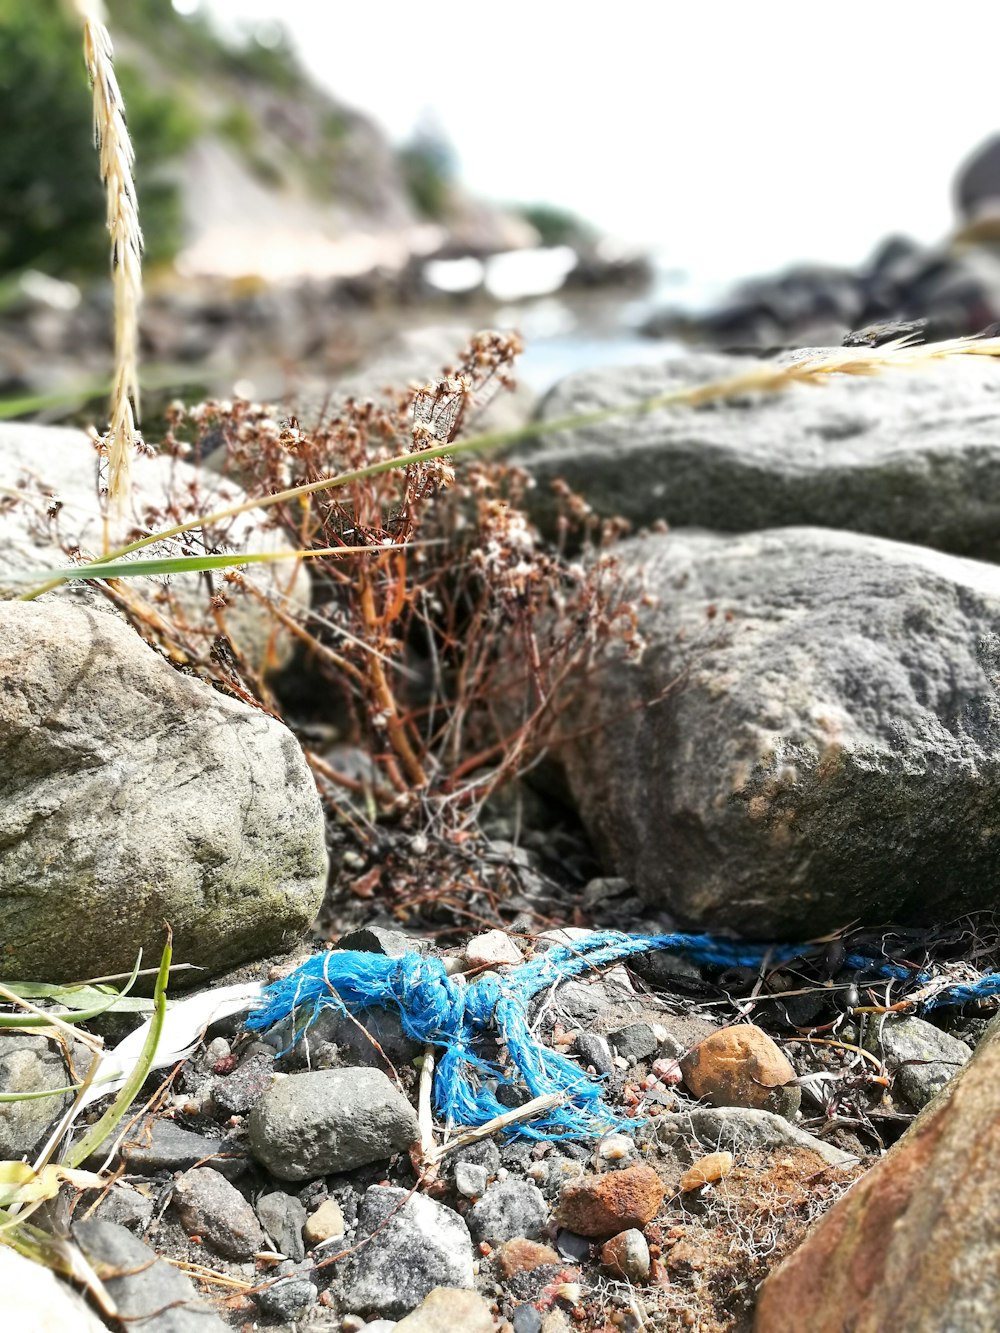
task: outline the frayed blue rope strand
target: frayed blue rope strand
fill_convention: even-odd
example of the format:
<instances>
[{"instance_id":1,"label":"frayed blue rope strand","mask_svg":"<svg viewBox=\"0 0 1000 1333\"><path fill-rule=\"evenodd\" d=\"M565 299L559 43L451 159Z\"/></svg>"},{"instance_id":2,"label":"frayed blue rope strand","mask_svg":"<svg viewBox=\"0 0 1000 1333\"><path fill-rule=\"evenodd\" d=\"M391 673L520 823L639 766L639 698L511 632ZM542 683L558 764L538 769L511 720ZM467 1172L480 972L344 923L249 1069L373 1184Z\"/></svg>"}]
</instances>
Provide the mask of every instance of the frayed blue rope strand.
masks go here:
<instances>
[{"instance_id":1,"label":"frayed blue rope strand","mask_svg":"<svg viewBox=\"0 0 1000 1333\"><path fill-rule=\"evenodd\" d=\"M577 1063L543 1045L530 1030L527 1009L532 998L551 986L643 952L681 952L699 964L723 968L756 968L765 962L779 964L810 953L813 946L747 944L700 934L675 933L645 937L604 930L572 944L558 945L501 976L489 973L470 983L447 974L442 961L413 953L392 959L378 954L334 950L315 955L289 976L264 989L260 1007L246 1019L250 1029L267 1029L287 1018L305 1015L305 1031L325 1008L344 1012L373 1007L398 1010L405 1033L415 1042L443 1049L433 1084L435 1111L449 1125L481 1125L510 1109L496 1094L505 1086L520 1095L564 1094L565 1102L531 1124L519 1124L513 1132L531 1138L587 1138L633 1122L616 1115L604 1102L600 1083L586 1075ZM924 1009L1000 995L1000 975L992 974L970 983L956 983L926 1000ZM932 973L854 953L845 959L845 967L923 985L933 979ZM477 1053L488 1037L506 1048L510 1073Z\"/></svg>"}]
</instances>

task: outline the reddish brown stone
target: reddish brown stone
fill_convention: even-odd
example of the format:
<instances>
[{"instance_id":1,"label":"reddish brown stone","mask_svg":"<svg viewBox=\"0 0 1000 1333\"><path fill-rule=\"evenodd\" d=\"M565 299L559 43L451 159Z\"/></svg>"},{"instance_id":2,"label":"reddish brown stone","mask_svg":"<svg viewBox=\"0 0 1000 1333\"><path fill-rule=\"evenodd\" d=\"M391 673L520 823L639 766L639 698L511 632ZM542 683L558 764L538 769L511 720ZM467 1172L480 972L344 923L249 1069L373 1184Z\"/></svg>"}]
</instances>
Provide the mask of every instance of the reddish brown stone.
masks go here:
<instances>
[{"instance_id":1,"label":"reddish brown stone","mask_svg":"<svg viewBox=\"0 0 1000 1333\"><path fill-rule=\"evenodd\" d=\"M558 1216L561 1225L581 1235L596 1238L609 1237L628 1228L641 1228L655 1216L664 1198L665 1188L657 1173L648 1165L637 1165L620 1171L613 1171L589 1177L564 1187L560 1197Z\"/></svg>"},{"instance_id":2,"label":"reddish brown stone","mask_svg":"<svg viewBox=\"0 0 1000 1333\"><path fill-rule=\"evenodd\" d=\"M884 1329L905 1328L908 1333L939 1333L940 1329L983 1330L995 1328L1000 1300L1000 1057L1000 1018L994 1019L971 1061L922 1113L896 1146L821 1220L798 1249L775 1270L762 1287L756 1313L755 1333L844 1333L882 1333Z\"/></svg>"},{"instance_id":3,"label":"reddish brown stone","mask_svg":"<svg viewBox=\"0 0 1000 1333\"><path fill-rule=\"evenodd\" d=\"M720 1029L698 1043L680 1062L686 1086L694 1096L716 1106L737 1106L770 1111L791 1119L798 1109L801 1095L798 1087L794 1085L795 1072L788 1060L770 1037L755 1025L741 1024Z\"/></svg>"},{"instance_id":4,"label":"reddish brown stone","mask_svg":"<svg viewBox=\"0 0 1000 1333\"><path fill-rule=\"evenodd\" d=\"M519 1272L526 1272L547 1265L559 1265L562 1261L556 1251L549 1246L523 1238L515 1238L505 1242L500 1250L499 1260L504 1276L508 1278Z\"/></svg>"}]
</instances>

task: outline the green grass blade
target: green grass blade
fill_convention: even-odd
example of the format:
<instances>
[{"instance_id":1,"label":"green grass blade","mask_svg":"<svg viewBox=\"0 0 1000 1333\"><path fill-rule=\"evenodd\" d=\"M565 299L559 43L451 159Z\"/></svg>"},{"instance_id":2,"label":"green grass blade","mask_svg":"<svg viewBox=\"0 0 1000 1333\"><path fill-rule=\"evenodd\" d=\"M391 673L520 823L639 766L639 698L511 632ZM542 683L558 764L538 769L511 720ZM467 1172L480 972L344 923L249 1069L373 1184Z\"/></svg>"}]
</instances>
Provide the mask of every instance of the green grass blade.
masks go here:
<instances>
[{"instance_id":1,"label":"green grass blade","mask_svg":"<svg viewBox=\"0 0 1000 1333\"><path fill-rule=\"evenodd\" d=\"M107 1110L78 1143L69 1149L63 1161L66 1166L77 1167L93 1153L115 1129L128 1110L142 1086L152 1066L161 1035L166 1012L166 995L172 955L172 937L169 933L163 951L154 990L154 1014L150 1024L150 1029L135 1067Z\"/></svg>"},{"instance_id":2,"label":"green grass blade","mask_svg":"<svg viewBox=\"0 0 1000 1333\"><path fill-rule=\"evenodd\" d=\"M63 385L56 389L0 398L0 420L8 420L55 408L72 407L76 404L107 397L112 384L105 378L90 378ZM148 389L175 389L179 392L186 387L203 385L206 377L193 374L191 368L162 365L150 368L143 376L143 388Z\"/></svg>"},{"instance_id":3,"label":"green grass blade","mask_svg":"<svg viewBox=\"0 0 1000 1333\"><path fill-rule=\"evenodd\" d=\"M142 560L107 560L57 569L40 570L6 575L8 581L31 582L42 579L57 579L61 581L95 579L115 579L144 576L179 574L238 567L255 563L271 563L283 560L316 557L344 556L376 551L380 548L369 546L346 546L332 548L213 554L173 557L160 557Z\"/></svg>"},{"instance_id":4,"label":"green grass blade","mask_svg":"<svg viewBox=\"0 0 1000 1333\"><path fill-rule=\"evenodd\" d=\"M91 1020L113 1009L121 1011L147 1011L150 1001L126 999L138 976L141 960L141 950L131 973L120 991L100 991L92 987L61 986L44 983L14 983L3 987L7 994L26 999L45 998L63 1003L76 1012L57 1015L63 1024L73 1025ZM52 1024L48 1015L30 1013L0 1014L0 1030L7 1028L43 1028ZM78 1006L74 998L86 990L95 996L88 1005Z\"/></svg>"},{"instance_id":5,"label":"green grass blade","mask_svg":"<svg viewBox=\"0 0 1000 1333\"><path fill-rule=\"evenodd\" d=\"M81 1085L71 1085L66 1087L30 1092L6 1093L0 1093L0 1104L43 1099L49 1097L63 1095L78 1092Z\"/></svg>"}]
</instances>

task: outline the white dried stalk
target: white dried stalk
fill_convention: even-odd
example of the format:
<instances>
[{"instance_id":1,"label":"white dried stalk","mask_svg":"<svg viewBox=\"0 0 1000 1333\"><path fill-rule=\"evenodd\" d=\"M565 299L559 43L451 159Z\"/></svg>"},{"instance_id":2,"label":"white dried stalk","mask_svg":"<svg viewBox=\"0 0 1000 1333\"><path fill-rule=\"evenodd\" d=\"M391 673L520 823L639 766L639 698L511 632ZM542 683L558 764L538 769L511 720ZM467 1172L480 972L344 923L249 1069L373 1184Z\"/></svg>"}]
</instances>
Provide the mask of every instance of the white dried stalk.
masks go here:
<instances>
[{"instance_id":1,"label":"white dried stalk","mask_svg":"<svg viewBox=\"0 0 1000 1333\"><path fill-rule=\"evenodd\" d=\"M93 90L94 132L107 203L107 226L110 236L115 322L115 368L110 400L109 425L102 439L108 463L108 495L120 510L129 488L131 455L141 440L137 427L139 412L138 359L138 313L142 295L141 262L143 239L139 223L134 177L134 152L126 125L123 99L114 70L112 41L102 19L101 0L74 0L84 26L84 55Z\"/></svg>"},{"instance_id":2,"label":"white dried stalk","mask_svg":"<svg viewBox=\"0 0 1000 1333\"><path fill-rule=\"evenodd\" d=\"M564 1103L569 1098L566 1092L541 1095L522 1105L502 1114L479 1126L464 1129L448 1142L437 1146L429 1156L430 1163L438 1163L448 1154L459 1148L464 1147L500 1132L513 1125L545 1113Z\"/></svg>"}]
</instances>

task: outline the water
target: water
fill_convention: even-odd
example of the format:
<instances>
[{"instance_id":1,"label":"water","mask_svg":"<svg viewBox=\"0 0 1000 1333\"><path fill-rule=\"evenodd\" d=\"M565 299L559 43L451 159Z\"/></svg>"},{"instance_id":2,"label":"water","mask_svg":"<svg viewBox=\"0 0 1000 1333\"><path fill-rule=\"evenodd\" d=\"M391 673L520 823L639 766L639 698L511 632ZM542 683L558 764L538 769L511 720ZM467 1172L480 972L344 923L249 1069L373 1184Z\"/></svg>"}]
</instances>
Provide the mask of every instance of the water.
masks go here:
<instances>
[{"instance_id":1,"label":"water","mask_svg":"<svg viewBox=\"0 0 1000 1333\"><path fill-rule=\"evenodd\" d=\"M496 312L496 322L500 327L517 328L525 338L525 352L517 364L520 380L542 393L566 375L614 366L657 364L684 353L682 343L648 338L636 332L650 315L667 307L693 313L714 305L725 293L726 283L708 280L658 264L649 290L639 296L623 296L620 292L566 293L534 301L502 306Z\"/></svg>"}]
</instances>

